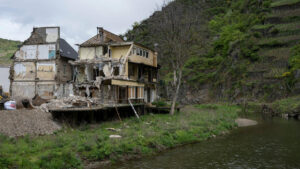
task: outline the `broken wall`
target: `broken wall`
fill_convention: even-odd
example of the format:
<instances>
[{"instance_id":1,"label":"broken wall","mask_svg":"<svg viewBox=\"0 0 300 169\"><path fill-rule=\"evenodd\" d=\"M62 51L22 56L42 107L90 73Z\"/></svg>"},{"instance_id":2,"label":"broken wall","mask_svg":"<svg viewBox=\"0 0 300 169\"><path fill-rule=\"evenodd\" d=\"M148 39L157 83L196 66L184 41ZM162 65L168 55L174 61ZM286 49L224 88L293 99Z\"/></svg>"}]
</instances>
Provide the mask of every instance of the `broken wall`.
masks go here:
<instances>
[{"instance_id":1,"label":"broken wall","mask_svg":"<svg viewBox=\"0 0 300 169\"><path fill-rule=\"evenodd\" d=\"M15 62L14 65L14 79L17 80L35 80L36 72L35 63L33 62Z\"/></svg>"},{"instance_id":2,"label":"broken wall","mask_svg":"<svg viewBox=\"0 0 300 169\"><path fill-rule=\"evenodd\" d=\"M103 52L103 48L102 46L98 46L96 47L80 47L79 50L79 59L84 60L97 58L102 57L104 53Z\"/></svg>"},{"instance_id":3,"label":"broken wall","mask_svg":"<svg viewBox=\"0 0 300 169\"><path fill-rule=\"evenodd\" d=\"M46 61L44 62L38 62L37 65L37 78L40 80L55 80L56 72L56 65L55 61Z\"/></svg>"},{"instance_id":4,"label":"broken wall","mask_svg":"<svg viewBox=\"0 0 300 169\"><path fill-rule=\"evenodd\" d=\"M57 72L56 77L58 82L68 82L72 80L73 80L73 69L72 65L69 64L67 59L65 59L61 58L59 62L57 64Z\"/></svg>"},{"instance_id":5,"label":"broken wall","mask_svg":"<svg viewBox=\"0 0 300 169\"><path fill-rule=\"evenodd\" d=\"M11 85L12 90L11 95L11 97L15 99L17 101L19 101L24 98L30 98L30 99L34 97L35 95L35 82L13 82Z\"/></svg>"}]
</instances>

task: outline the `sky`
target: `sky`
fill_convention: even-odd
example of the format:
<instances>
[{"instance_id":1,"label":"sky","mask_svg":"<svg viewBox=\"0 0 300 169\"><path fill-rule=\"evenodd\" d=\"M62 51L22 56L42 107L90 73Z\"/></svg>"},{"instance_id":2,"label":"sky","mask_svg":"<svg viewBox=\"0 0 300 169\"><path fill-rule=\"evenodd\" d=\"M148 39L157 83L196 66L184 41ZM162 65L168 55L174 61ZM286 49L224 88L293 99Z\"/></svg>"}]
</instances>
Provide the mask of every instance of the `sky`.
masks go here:
<instances>
[{"instance_id":1,"label":"sky","mask_svg":"<svg viewBox=\"0 0 300 169\"><path fill-rule=\"evenodd\" d=\"M60 26L61 37L65 39L75 48L75 44L79 44L87 40L96 34L97 32L96 26L101 27L116 34L122 34L129 30L135 21L139 22L151 16L154 11L158 10L165 0L47 0L49 1L41 0L0 0L0 38L23 41L29 37L33 27L46 26Z\"/></svg>"}]
</instances>

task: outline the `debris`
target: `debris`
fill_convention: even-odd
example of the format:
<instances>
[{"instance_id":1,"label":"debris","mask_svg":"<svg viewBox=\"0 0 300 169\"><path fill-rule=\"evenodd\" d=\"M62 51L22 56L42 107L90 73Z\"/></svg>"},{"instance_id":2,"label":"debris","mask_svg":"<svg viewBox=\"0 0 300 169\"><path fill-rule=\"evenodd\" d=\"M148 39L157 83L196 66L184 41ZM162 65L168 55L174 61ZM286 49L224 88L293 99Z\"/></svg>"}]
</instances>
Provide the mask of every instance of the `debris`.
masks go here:
<instances>
[{"instance_id":1,"label":"debris","mask_svg":"<svg viewBox=\"0 0 300 169\"><path fill-rule=\"evenodd\" d=\"M106 130L114 131L115 132L120 132L122 130L120 129L110 128L106 128Z\"/></svg>"},{"instance_id":2,"label":"debris","mask_svg":"<svg viewBox=\"0 0 300 169\"><path fill-rule=\"evenodd\" d=\"M23 104L24 108L32 109L33 107L28 99L23 99L22 102L22 106Z\"/></svg>"},{"instance_id":3,"label":"debris","mask_svg":"<svg viewBox=\"0 0 300 169\"><path fill-rule=\"evenodd\" d=\"M38 95L35 95L33 99L32 100L32 104L35 106L40 106L45 103L47 103L47 100L46 100L42 98Z\"/></svg>"},{"instance_id":4,"label":"debris","mask_svg":"<svg viewBox=\"0 0 300 169\"><path fill-rule=\"evenodd\" d=\"M4 103L4 108L7 110L15 110L16 108L16 102L14 101L8 101Z\"/></svg>"},{"instance_id":5,"label":"debris","mask_svg":"<svg viewBox=\"0 0 300 169\"><path fill-rule=\"evenodd\" d=\"M56 131L61 129L61 126L54 121L53 121L51 113L47 113L39 109L20 109L18 110L14 110L6 111L8 110L0 111L0 133L8 136L13 137L29 135L47 135L52 134Z\"/></svg>"},{"instance_id":6,"label":"debris","mask_svg":"<svg viewBox=\"0 0 300 169\"><path fill-rule=\"evenodd\" d=\"M111 135L108 137L114 139L117 138L122 138L122 136L118 135Z\"/></svg>"},{"instance_id":7,"label":"debris","mask_svg":"<svg viewBox=\"0 0 300 169\"><path fill-rule=\"evenodd\" d=\"M71 108L88 107L100 105L100 103L99 99L83 97L79 96L73 96L66 97L58 99L53 99L49 101L49 103L42 104L39 108L47 112L50 110L48 109L54 109Z\"/></svg>"}]
</instances>

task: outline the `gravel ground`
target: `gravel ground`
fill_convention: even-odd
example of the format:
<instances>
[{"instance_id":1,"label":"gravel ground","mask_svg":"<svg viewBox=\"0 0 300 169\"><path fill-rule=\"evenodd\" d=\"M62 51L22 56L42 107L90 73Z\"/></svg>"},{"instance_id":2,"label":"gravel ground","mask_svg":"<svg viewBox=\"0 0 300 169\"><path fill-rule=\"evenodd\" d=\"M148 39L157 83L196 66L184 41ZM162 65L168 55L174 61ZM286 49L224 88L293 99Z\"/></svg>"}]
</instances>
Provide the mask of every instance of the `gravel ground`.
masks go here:
<instances>
[{"instance_id":1,"label":"gravel ground","mask_svg":"<svg viewBox=\"0 0 300 169\"><path fill-rule=\"evenodd\" d=\"M9 136L14 137L18 136L31 135L46 135L51 134L56 131L61 129L61 126L57 123L52 120L52 115L43 111L39 109L22 109L18 110L6 110L0 111L0 133Z\"/></svg>"}]
</instances>

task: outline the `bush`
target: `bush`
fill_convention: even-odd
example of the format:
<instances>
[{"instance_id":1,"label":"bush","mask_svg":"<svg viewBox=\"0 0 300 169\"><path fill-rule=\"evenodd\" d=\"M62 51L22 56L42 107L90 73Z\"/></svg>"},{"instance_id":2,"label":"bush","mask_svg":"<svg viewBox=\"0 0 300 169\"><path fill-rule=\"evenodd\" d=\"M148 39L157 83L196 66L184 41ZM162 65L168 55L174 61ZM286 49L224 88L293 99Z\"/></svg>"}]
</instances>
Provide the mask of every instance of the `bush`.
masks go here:
<instances>
[{"instance_id":1,"label":"bush","mask_svg":"<svg viewBox=\"0 0 300 169\"><path fill-rule=\"evenodd\" d=\"M157 101L151 103L157 107L166 107L168 105L165 101L161 100L157 100Z\"/></svg>"},{"instance_id":2,"label":"bush","mask_svg":"<svg viewBox=\"0 0 300 169\"><path fill-rule=\"evenodd\" d=\"M76 157L72 152L51 152L46 155L42 156L40 162L39 161L39 166L40 168L55 169L64 169L68 168L69 169L82 168L81 161L78 159Z\"/></svg>"}]
</instances>

